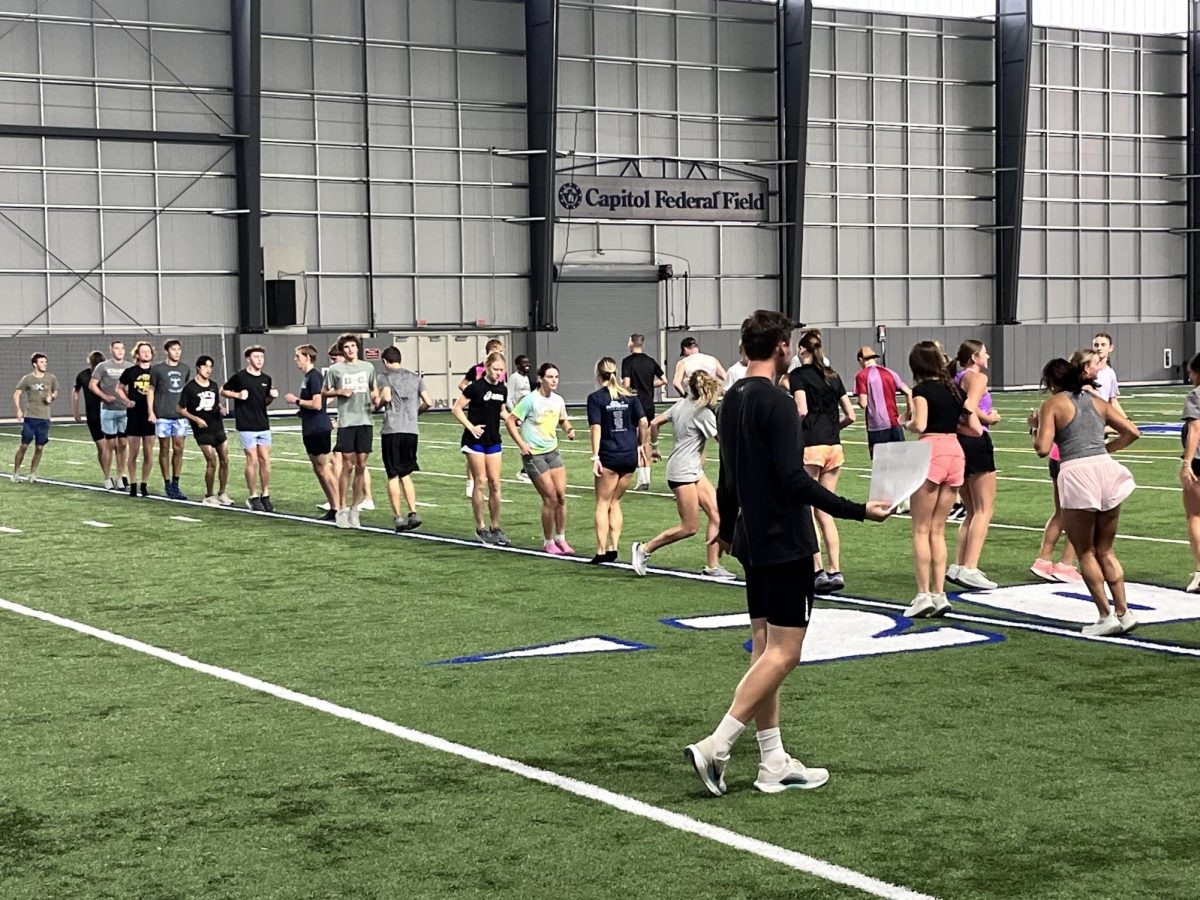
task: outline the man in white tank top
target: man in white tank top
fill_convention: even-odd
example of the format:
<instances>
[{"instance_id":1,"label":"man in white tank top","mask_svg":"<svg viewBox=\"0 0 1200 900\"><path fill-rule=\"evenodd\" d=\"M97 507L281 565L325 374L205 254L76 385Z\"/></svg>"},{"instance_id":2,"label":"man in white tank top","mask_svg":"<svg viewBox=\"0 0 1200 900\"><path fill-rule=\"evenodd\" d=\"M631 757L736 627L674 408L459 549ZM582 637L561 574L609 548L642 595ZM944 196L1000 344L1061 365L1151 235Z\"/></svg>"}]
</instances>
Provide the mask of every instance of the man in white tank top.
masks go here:
<instances>
[{"instance_id":1,"label":"man in white tank top","mask_svg":"<svg viewBox=\"0 0 1200 900\"><path fill-rule=\"evenodd\" d=\"M687 382L695 371L702 370L723 383L727 374L719 361L713 356L701 352L696 337L688 336L681 340L681 355L676 366L672 384L679 396L683 397L688 395Z\"/></svg>"}]
</instances>

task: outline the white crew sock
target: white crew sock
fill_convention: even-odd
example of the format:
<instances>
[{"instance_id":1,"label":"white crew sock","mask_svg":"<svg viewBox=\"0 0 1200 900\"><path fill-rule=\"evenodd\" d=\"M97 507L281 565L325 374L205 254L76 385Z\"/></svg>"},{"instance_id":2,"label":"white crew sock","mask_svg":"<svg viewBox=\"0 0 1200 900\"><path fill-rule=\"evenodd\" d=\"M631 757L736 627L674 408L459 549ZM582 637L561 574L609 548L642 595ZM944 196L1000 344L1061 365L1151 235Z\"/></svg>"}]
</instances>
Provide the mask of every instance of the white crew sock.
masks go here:
<instances>
[{"instance_id":1,"label":"white crew sock","mask_svg":"<svg viewBox=\"0 0 1200 900\"><path fill-rule=\"evenodd\" d=\"M715 756L723 758L728 756L735 742L745 728L745 724L726 714L712 735L711 739Z\"/></svg>"},{"instance_id":2,"label":"white crew sock","mask_svg":"<svg viewBox=\"0 0 1200 900\"><path fill-rule=\"evenodd\" d=\"M773 770L777 770L787 763L787 755L783 748L780 728L776 727L769 729L757 731L756 735L760 751L762 764Z\"/></svg>"}]
</instances>

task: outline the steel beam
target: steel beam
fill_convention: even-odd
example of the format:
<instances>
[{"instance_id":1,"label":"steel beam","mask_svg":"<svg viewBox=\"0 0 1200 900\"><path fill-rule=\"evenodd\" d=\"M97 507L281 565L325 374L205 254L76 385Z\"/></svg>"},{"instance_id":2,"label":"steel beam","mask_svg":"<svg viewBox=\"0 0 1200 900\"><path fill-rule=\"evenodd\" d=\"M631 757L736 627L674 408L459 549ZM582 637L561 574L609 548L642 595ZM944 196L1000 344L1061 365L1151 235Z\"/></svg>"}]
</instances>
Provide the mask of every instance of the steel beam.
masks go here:
<instances>
[{"instance_id":1,"label":"steel beam","mask_svg":"<svg viewBox=\"0 0 1200 900\"><path fill-rule=\"evenodd\" d=\"M43 125L24 125L0 123L0 137L32 137L67 140L109 140L131 142L155 142L189 144L231 144L240 138L238 134L220 134L209 132L188 132L133 129L51 126Z\"/></svg>"},{"instance_id":2,"label":"steel beam","mask_svg":"<svg viewBox=\"0 0 1200 900\"><path fill-rule=\"evenodd\" d=\"M261 0L230 0L235 125L242 138L236 143L236 207L244 212L237 217L239 328L243 333L260 333L267 330L261 238L262 203L261 198Z\"/></svg>"},{"instance_id":3,"label":"steel beam","mask_svg":"<svg viewBox=\"0 0 1200 900\"><path fill-rule=\"evenodd\" d=\"M1189 0L1189 30L1187 38L1187 94L1186 105L1187 127L1187 220L1186 224L1187 294L1187 309L1188 321L1200 322L1200 0Z\"/></svg>"},{"instance_id":4,"label":"steel beam","mask_svg":"<svg viewBox=\"0 0 1200 900\"><path fill-rule=\"evenodd\" d=\"M1023 208L1032 44L1032 0L996 0L995 45L995 192L996 196L995 265L995 323L1001 325L1018 324L1017 311L1022 215Z\"/></svg>"},{"instance_id":5,"label":"steel beam","mask_svg":"<svg viewBox=\"0 0 1200 900\"><path fill-rule=\"evenodd\" d=\"M808 121L811 61L813 0L782 0L781 29L778 62L780 109L779 119L783 134L783 159L796 162L779 168L783 183L783 207L780 211L780 222L793 223L780 229L782 272L781 285L781 309L795 321L801 321L802 273Z\"/></svg>"},{"instance_id":6,"label":"steel beam","mask_svg":"<svg viewBox=\"0 0 1200 900\"><path fill-rule=\"evenodd\" d=\"M555 0L525 0L525 41L527 120L528 171L531 325L534 331L557 331L557 318L553 300L554 212L557 109L558 4Z\"/></svg>"}]
</instances>

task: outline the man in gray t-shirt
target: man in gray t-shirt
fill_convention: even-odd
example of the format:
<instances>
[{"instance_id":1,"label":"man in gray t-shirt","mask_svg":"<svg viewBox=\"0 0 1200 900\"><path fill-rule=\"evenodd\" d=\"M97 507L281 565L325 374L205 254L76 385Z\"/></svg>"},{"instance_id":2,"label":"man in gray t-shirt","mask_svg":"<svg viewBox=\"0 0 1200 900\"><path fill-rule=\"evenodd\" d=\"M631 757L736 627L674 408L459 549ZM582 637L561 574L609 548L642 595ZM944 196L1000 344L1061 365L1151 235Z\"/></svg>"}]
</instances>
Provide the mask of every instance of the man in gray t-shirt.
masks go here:
<instances>
[{"instance_id":1,"label":"man in gray t-shirt","mask_svg":"<svg viewBox=\"0 0 1200 900\"><path fill-rule=\"evenodd\" d=\"M337 341L345 360L331 366L326 372L322 396L338 398L338 433L334 451L341 455L342 465L338 486L339 503L334 524L342 528L359 526L359 504L365 496L365 470L372 443L372 409L380 402L375 369L372 364L359 360L359 341L356 335L344 334ZM351 498L351 471L354 473L352 503Z\"/></svg>"},{"instance_id":2,"label":"man in gray t-shirt","mask_svg":"<svg viewBox=\"0 0 1200 900\"><path fill-rule=\"evenodd\" d=\"M417 457L418 430L417 418L420 413L430 408L432 402L421 375L401 367L401 351L392 345L381 353L386 368L379 380L381 401L384 405L384 424L382 432L382 453L388 480L389 496L393 510L395 529L399 532L411 530L422 523L416 511L415 491L410 473L418 470ZM407 517L402 517L400 511L400 493L402 489L408 511Z\"/></svg>"},{"instance_id":3,"label":"man in gray t-shirt","mask_svg":"<svg viewBox=\"0 0 1200 900\"><path fill-rule=\"evenodd\" d=\"M148 398L151 413L150 421L154 423L159 445L159 465L168 498L187 500L179 487L186 437L188 433L187 420L177 415L183 390L190 377L190 368L181 363L182 344L173 338L164 344L165 362L154 365L150 371L150 386Z\"/></svg>"},{"instance_id":4,"label":"man in gray t-shirt","mask_svg":"<svg viewBox=\"0 0 1200 900\"><path fill-rule=\"evenodd\" d=\"M131 363L126 360L124 343L118 339L110 342L110 357L98 365L93 371L88 388L101 399L100 424L104 438L100 446L100 466L105 477L104 486L109 489L117 488L124 490L128 488L127 467L127 444L125 433L128 406L116 395L120 378ZM116 461L115 477L111 477L114 457Z\"/></svg>"}]
</instances>

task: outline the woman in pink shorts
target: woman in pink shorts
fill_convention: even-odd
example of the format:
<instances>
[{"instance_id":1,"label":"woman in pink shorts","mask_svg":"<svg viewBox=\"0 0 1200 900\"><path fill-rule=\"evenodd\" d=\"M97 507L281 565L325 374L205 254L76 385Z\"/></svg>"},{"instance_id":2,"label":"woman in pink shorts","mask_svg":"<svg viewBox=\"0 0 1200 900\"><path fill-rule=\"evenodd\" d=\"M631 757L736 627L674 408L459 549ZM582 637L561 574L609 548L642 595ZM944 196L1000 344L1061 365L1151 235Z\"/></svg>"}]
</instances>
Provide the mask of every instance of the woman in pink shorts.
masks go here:
<instances>
[{"instance_id":1,"label":"woman in pink shorts","mask_svg":"<svg viewBox=\"0 0 1200 900\"><path fill-rule=\"evenodd\" d=\"M1081 573L1098 610L1098 621L1081 629L1085 635L1100 636L1124 633L1136 626L1137 620L1127 606L1123 571L1113 549L1122 503L1136 487L1130 471L1110 456L1140 437L1138 429L1113 406L1086 390L1087 386L1095 387L1084 366L1058 358L1047 363L1042 372L1042 385L1053 393L1039 409L1033 444L1038 455L1045 458L1057 442L1061 459L1058 480L1058 492L1067 534L1078 554ZM1105 444L1105 426L1115 429L1118 437ZM1105 586L1112 595L1114 609L1110 609Z\"/></svg>"},{"instance_id":2,"label":"woman in pink shorts","mask_svg":"<svg viewBox=\"0 0 1200 900\"><path fill-rule=\"evenodd\" d=\"M908 359L914 380L912 416L906 427L931 445L931 460L925 483L912 495L911 502L913 554L916 577L917 595L905 612L908 617L941 616L951 609L944 591L947 556L945 533L946 518L958 488L964 483L965 457L957 435L980 436L983 432L977 414L964 409L965 394L949 375L948 361L936 342L924 341L915 344Z\"/></svg>"}]
</instances>

